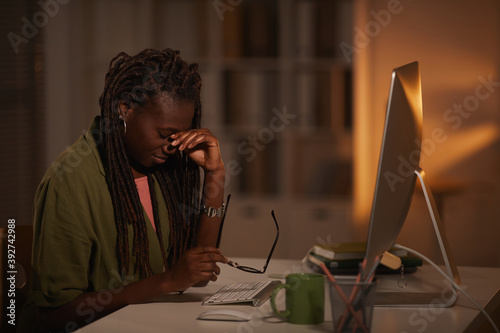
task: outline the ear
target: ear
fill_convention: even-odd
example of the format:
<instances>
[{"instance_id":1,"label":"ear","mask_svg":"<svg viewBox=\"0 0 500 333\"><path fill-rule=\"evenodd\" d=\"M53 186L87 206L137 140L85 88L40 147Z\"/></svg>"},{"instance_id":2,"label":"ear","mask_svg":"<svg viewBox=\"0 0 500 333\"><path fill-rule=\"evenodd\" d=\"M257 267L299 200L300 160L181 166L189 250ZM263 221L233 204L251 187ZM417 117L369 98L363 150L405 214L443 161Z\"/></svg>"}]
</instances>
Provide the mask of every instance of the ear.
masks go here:
<instances>
[{"instance_id":1,"label":"ear","mask_svg":"<svg viewBox=\"0 0 500 333\"><path fill-rule=\"evenodd\" d=\"M130 104L122 100L118 104L119 114L121 118L125 120L128 113L131 109Z\"/></svg>"}]
</instances>

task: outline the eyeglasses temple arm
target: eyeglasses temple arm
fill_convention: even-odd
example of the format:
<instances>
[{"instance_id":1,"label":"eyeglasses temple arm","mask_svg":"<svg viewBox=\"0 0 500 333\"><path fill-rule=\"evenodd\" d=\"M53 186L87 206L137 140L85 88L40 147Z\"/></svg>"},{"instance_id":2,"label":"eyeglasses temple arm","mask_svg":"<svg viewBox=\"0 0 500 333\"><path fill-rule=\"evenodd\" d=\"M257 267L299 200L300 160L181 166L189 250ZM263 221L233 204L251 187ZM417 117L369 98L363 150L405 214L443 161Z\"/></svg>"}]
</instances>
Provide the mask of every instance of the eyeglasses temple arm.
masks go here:
<instances>
[{"instance_id":1,"label":"eyeglasses temple arm","mask_svg":"<svg viewBox=\"0 0 500 333\"><path fill-rule=\"evenodd\" d=\"M263 274L266 270L273 253L278 241L279 235L279 226L276 219L275 214L273 209L271 212L271 214L272 216L276 226L277 232L276 237L266 262L263 269Z\"/></svg>"},{"instance_id":2,"label":"eyeglasses temple arm","mask_svg":"<svg viewBox=\"0 0 500 333\"><path fill-rule=\"evenodd\" d=\"M230 193L227 197L226 202L224 213L220 223L218 235L216 244L216 248L219 248L220 244L223 227L223 226L228 208L230 199L231 198L231 194Z\"/></svg>"}]
</instances>

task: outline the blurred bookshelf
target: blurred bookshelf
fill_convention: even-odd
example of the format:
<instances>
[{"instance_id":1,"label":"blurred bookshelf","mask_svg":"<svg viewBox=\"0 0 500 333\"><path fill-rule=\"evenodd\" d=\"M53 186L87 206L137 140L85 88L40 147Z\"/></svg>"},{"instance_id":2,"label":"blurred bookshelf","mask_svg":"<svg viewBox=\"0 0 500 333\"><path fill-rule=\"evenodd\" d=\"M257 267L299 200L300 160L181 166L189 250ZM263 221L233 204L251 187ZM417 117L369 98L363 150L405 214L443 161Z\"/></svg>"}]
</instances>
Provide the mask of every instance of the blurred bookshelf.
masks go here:
<instances>
[{"instance_id":1,"label":"blurred bookshelf","mask_svg":"<svg viewBox=\"0 0 500 333\"><path fill-rule=\"evenodd\" d=\"M343 58L338 46L341 41L349 41L352 22L352 1L310 0L241 1L230 10L225 10L222 21L219 16L208 29L209 39L215 42L208 51L206 63L200 62L204 77L212 75L216 87L210 97L219 114L216 122L211 124L221 137L221 143L230 142L223 150L225 160L236 160L241 167L241 174L234 177L234 181L229 184L229 191L248 196L273 196L299 198L330 197L350 197L352 155L351 150L351 68ZM290 115L280 123L274 119L279 114Z\"/></svg>"},{"instance_id":2,"label":"blurred bookshelf","mask_svg":"<svg viewBox=\"0 0 500 333\"><path fill-rule=\"evenodd\" d=\"M352 173L352 103L351 66L344 58L339 47L340 42L350 42L352 38L353 4L351 0L251 0L233 1L191 0L164 2L162 12L171 15L158 23L174 25L183 12L196 13L192 19L177 45L188 60L199 63L202 77L203 126L211 129L218 138L228 174L226 192L232 194L245 208L240 210L242 219L249 218L248 214L258 216L257 210L281 209L288 211L301 210L296 216L311 215L320 220L331 220L335 215L347 219L350 212ZM169 41L176 40L171 28L170 35ZM318 207L324 207L323 213L318 214ZM240 205L234 198L231 205ZM332 229L329 222L325 230ZM299 249L297 253L304 253L305 249ZM163 32L169 29L160 27Z\"/></svg>"}]
</instances>

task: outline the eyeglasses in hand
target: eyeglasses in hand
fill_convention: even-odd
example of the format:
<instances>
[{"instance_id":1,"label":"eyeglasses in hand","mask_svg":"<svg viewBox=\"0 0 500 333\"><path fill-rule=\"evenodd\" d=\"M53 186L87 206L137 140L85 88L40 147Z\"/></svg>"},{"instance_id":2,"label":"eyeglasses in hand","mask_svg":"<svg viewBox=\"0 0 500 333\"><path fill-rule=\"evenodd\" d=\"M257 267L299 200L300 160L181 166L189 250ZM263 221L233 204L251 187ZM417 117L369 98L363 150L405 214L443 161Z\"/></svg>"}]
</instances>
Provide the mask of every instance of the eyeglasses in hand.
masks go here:
<instances>
[{"instance_id":1,"label":"eyeglasses in hand","mask_svg":"<svg viewBox=\"0 0 500 333\"><path fill-rule=\"evenodd\" d=\"M262 270L259 270L255 268L241 265L236 262L230 261L227 264L233 267L246 272L250 273L263 274L266 270L275 248L279 237L279 228L273 209L271 213L273 219L276 227L276 236L273 244L269 254L265 263ZM226 201L226 208L223 215L220 226L217 242L217 249L220 243L223 226L227 211L231 195L229 194Z\"/></svg>"}]
</instances>

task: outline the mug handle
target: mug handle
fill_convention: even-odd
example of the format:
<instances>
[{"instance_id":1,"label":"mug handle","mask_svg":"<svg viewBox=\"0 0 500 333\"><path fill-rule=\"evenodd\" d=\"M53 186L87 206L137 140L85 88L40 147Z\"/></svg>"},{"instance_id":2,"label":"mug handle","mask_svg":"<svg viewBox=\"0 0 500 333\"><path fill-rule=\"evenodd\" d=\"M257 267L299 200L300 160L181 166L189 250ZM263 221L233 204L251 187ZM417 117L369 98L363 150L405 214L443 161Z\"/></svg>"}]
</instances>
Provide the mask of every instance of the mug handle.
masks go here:
<instances>
[{"instance_id":1,"label":"mug handle","mask_svg":"<svg viewBox=\"0 0 500 333\"><path fill-rule=\"evenodd\" d=\"M277 315L281 317L288 317L291 313L291 311L287 309L288 310L283 311L279 311L275 303L275 300L278 293L282 288L286 288L287 289L291 288L291 285L287 284L281 284L273 291L270 301L273 312Z\"/></svg>"}]
</instances>

